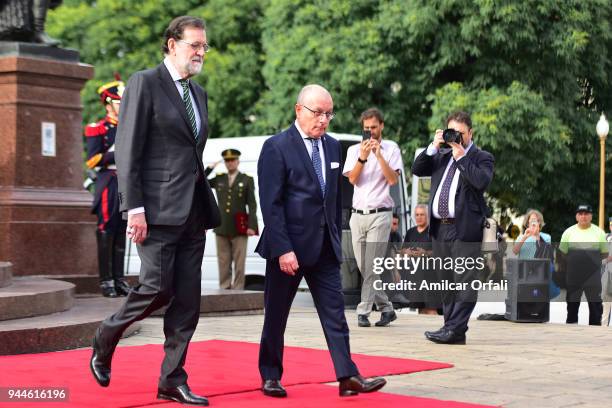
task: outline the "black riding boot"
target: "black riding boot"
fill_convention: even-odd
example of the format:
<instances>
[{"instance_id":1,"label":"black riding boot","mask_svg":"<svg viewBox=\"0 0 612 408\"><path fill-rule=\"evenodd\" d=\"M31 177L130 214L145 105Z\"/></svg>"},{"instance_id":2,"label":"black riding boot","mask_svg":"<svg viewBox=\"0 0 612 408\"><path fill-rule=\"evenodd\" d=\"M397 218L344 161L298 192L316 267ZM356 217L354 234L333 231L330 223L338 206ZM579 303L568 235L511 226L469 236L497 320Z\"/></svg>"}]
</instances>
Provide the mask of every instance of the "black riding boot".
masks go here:
<instances>
[{"instance_id":1,"label":"black riding boot","mask_svg":"<svg viewBox=\"0 0 612 408\"><path fill-rule=\"evenodd\" d=\"M98 262L99 268L100 286L103 296L114 298L118 296L113 279L112 272L112 248L113 236L109 233L105 231L96 230L96 234L98 251Z\"/></svg>"},{"instance_id":2,"label":"black riding boot","mask_svg":"<svg viewBox=\"0 0 612 408\"><path fill-rule=\"evenodd\" d=\"M59 45L60 41L52 38L48 36L45 32L45 23L47 12L49 5L49 0L34 0L32 9L33 15L33 23L34 31L33 38L34 42L45 45L55 47Z\"/></svg>"},{"instance_id":3,"label":"black riding boot","mask_svg":"<svg viewBox=\"0 0 612 408\"><path fill-rule=\"evenodd\" d=\"M116 233L114 237L113 248L112 273L116 291L119 296L127 296L129 292L130 288L124 277L124 264L126 240L126 226L123 222L122 225Z\"/></svg>"}]
</instances>

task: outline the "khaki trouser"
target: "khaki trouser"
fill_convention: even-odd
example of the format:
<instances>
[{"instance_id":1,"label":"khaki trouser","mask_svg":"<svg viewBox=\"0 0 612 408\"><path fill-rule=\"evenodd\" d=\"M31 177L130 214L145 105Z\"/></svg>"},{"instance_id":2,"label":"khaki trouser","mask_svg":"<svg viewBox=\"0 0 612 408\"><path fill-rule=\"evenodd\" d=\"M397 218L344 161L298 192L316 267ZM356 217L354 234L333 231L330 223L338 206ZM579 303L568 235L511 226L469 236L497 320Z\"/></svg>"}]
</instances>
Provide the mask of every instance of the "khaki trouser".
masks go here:
<instances>
[{"instance_id":1,"label":"khaki trouser","mask_svg":"<svg viewBox=\"0 0 612 408\"><path fill-rule=\"evenodd\" d=\"M245 266L247 241L249 237L242 235L231 238L216 234L217 255L219 274L220 289L236 289L240 290L244 289L245 281ZM232 260L234 268L234 278L232 282Z\"/></svg>"},{"instance_id":2,"label":"khaki trouser","mask_svg":"<svg viewBox=\"0 0 612 408\"><path fill-rule=\"evenodd\" d=\"M382 290L378 290L374 289L374 281L382 277L373 272L373 266L374 258L386 256L392 220L392 212L388 212L375 213L366 215L353 213L350 219L350 226L352 237L352 243L356 261L363 279L361 294L361 301L358 305L356 311L358 315L369 315L372 309L373 304L375 303L379 312L389 312L393 311L393 305L388 299L387 294Z\"/></svg>"}]
</instances>

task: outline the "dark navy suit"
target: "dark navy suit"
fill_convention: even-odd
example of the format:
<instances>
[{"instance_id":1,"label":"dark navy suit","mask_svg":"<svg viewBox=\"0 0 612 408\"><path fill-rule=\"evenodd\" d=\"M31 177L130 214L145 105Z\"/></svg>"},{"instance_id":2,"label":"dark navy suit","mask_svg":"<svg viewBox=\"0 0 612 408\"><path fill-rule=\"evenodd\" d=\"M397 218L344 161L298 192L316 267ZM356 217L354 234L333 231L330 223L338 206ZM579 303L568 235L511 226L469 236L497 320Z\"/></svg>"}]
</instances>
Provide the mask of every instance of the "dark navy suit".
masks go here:
<instances>
[{"instance_id":1,"label":"dark navy suit","mask_svg":"<svg viewBox=\"0 0 612 408\"><path fill-rule=\"evenodd\" d=\"M349 332L344 313L344 305L341 289L340 265L342 261L341 238L341 196L340 192L341 170L341 151L339 142L328 135L321 137L326 176L326 189L323 195L309 155L302 138L294 124L288 129L270 138L264 143L258 163L259 196L265 226L256 250L266 260L265 297L265 318L260 346L259 367L262 378L266 380L280 380L283 372L284 333L291 305L302 277L306 279L320 319L338 379L359 374L350 356ZM291 251L295 252L300 267L294 277L281 271L278 257Z\"/></svg>"},{"instance_id":2,"label":"dark navy suit","mask_svg":"<svg viewBox=\"0 0 612 408\"><path fill-rule=\"evenodd\" d=\"M477 148L474 143L464 157L457 161L457 169L460 174L455 196L455 217L454 224L441 224L439 219L433 218L433 201L447 166L452 157L450 150L430 156L424 150L415 160L412 167L412 174L421 177L431 176L431 185L429 203L430 233L433 245L433 256L443 258L450 257L454 259L461 257L475 258L481 255L480 248L486 206L483 195L492 180L494 168L494 158L490 153ZM468 329L468 320L476 304L477 292L469 288L469 283L478 276L475 270L468 270L461 274L450 271L439 271L438 278L453 282L468 283L468 289L463 291L448 291L443 296L444 328L452 330L458 334L464 334Z\"/></svg>"}]
</instances>

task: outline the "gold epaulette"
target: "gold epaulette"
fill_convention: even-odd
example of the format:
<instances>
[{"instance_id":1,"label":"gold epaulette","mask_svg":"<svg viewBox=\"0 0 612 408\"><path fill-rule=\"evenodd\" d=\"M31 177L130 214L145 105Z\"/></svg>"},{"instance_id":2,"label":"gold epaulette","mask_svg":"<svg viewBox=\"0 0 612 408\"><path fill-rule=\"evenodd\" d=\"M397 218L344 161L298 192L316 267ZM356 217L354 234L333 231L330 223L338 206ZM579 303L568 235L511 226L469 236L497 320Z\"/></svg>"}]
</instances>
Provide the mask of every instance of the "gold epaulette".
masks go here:
<instances>
[{"instance_id":1,"label":"gold epaulette","mask_svg":"<svg viewBox=\"0 0 612 408\"><path fill-rule=\"evenodd\" d=\"M96 154L87 160L86 164L89 169L93 169L94 168L99 164L103 157L103 154L101 153L97 153L99 154Z\"/></svg>"}]
</instances>

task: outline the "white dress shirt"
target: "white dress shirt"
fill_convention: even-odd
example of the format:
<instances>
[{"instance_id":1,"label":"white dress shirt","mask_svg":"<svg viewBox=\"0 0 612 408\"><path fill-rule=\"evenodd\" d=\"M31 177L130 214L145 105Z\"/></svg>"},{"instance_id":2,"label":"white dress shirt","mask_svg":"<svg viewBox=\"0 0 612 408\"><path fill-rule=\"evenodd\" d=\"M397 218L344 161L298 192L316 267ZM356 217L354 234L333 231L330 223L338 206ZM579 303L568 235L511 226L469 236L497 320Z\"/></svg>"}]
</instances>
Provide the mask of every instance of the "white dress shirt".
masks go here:
<instances>
[{"instance_id":1,"label":"white dress shirt","mask_svg":"<svg viewBox=\"0 0 612 408\"><path fill-rule=\"evenodd\" d=\"M168 57L166 57L163 61L170 74L179 93L180 98L183 99L183 88L180 82L179 82L182 78ZM201 127L201 119L197 105L195 101L195 97L193 93L189 87L189 89L191 102L195 116L197 132L199 134Z\"/></svg>"},{"instance_id":2,"label":"white dress shirt","mask_svg":"<svg viewBox=\"0 0 612 408\"><path fill-rule=\"evenodd\" d=\"M394 208L394 202L390 194L390 187L383 173L382 169L374 152L370 152L366 162L354 186L354 190L352 202L353 208L360 210L371 210L379 208ZM380 144L381 152L384 159L393 171L403 171L403 164L400 150L398 146L395 142L383 139ZM357 163L360 151L360 144L356 144L349 147L343 171L343 175L347 177Z\"/></svg>"},{"instance_id":3,"label":"white dress shirt","mask_svg":"<svg viewBox=\"0 0 612 408\"><path fill-rule=\"evenodd\" d=\"M303 140L309 155L312 161L312 154L313 148L312 143L309 136L304 133L303 129L301 129L296 119L295 125ZM325 136L324 136L319 139L319 151L321 159L323 178L326 183L326 176L325 155L323 146L322 141Z\"/></svg>"},{"instance_id":4,"label":"white dress shirt","mask_svg":"<svg viewBox=\"0 0 612 408\"><path fill-rule=\"evenodd\" d=\"M455 218L455 197L458 185L460 174L459 168L457 168L454 174L450 188L448 208L449 208L449 214L448 218ZM433 200L431 209L433 217L439 219L441 218L438 211L439 203L439 199L441 192L441 188L452 163L455 159L451 156L443 175ZM426 153L428 156L432 156L438 153L438 149L432 143L428 147ZM466 156L474 142L470 142L469 146L465 149L465 153L459 160Z\"/></svg>"}]
</instances>

